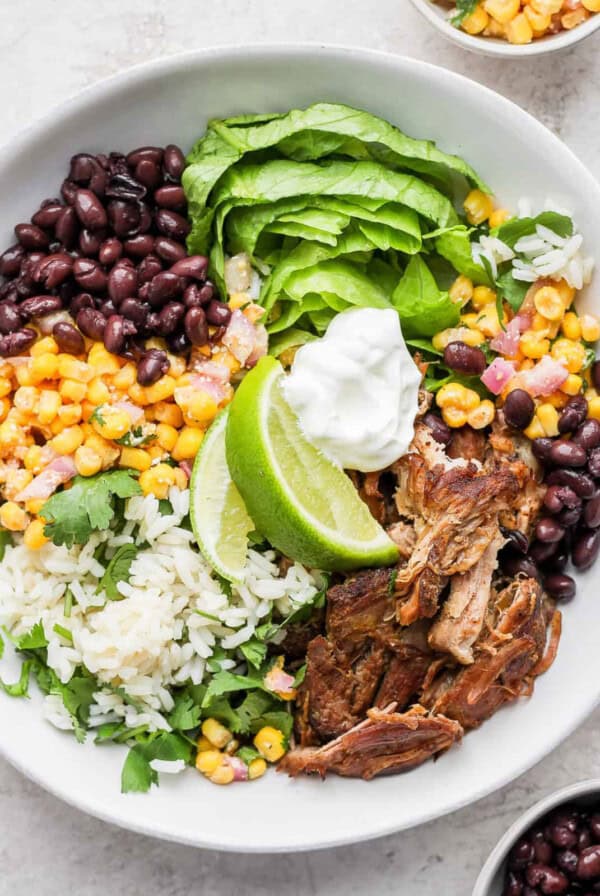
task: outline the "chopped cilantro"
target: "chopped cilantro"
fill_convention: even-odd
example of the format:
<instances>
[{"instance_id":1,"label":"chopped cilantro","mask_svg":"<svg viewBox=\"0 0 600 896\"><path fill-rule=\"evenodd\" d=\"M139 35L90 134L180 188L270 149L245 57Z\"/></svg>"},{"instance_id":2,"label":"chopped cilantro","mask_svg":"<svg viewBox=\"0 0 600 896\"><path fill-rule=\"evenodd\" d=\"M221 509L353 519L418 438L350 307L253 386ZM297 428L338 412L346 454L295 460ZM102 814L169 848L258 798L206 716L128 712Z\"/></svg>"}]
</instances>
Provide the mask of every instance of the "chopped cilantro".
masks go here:
<instances>
[{"instance_id":1,"label":"chopped cilantro","mask_svg":"<svg viewBox=\"0 0 600 896\"><path fill-rule=\"evenodd\" d=\"M16 648L21 651L32 651L46 648L48 645L43 626L41 622L37 622L30 631L26 633L14 641Z\"/></svg>"},{"instance_id":2,"label":"chopped cilantro","mask_svg":"<svg viewBox=\"0 0 600 896\"><path fill-rule=\"evenodd\" d=\"M12 545L12 536L9 530L4 529L0 529L0 563L4 558L5 552L7 546Z\"/></svg>"},{"instance_id":3,"label":"chopped cilantro","mask_svg":"<svg viewBox=\"0 0 600 896\"><path fill-rule=\"evenodd\" d=\"M256 669L259 669L266 659L267 650L267 646L265 642L261 641L256 638L253 638L240 646L240 651L248 663Z\"/></svg>"},{"instance_id":4,"label":"chopped cilantro","mask_svg":"<svg viewBox=\"0 0 600 896\"><path fill-rule=\"evenodd\" d=\"M19 698L28 696L29 683L33 662L32 660L27 660L22 664L19 680L11 684L5 683L0 677L0 688L9 696Z\"/></svg>"},{"instance_id":5,"label":"chopped cilantro","mask_svg":"<svg viewBox=\"0 0 600 896\"><path fill-rule=\"evenodd\" d=\"M175 698L175 705L168 717L168 721L173 729L183 731L189 731L198 727L200 723L201 709L189 693L184 692Z\"/></svg>"},{"instance_id":6,"label":"chopped cilantro","mask_svg":"<svg viewBox=\"0 0 600 896\"><path fill-rule=\"evenodd\" d=\"M61 624L56 623L53 628L53 631L65 640L71 644L73 643L73 636L71 632L67 629L60 625Z\"/></svg>"},{"instance_id":7,"label":"chopped cilantro","mask_svg":"<svg viewBox=\"0 0 600 896\"><path fill-rule=\"evenodd\" d=\"M137 447L144 446L156 440L157 436L156 433L150 432L145 432L142 425L135 426L121 437L115 440L117 444L128 447Z\"/></svg>"},{"instance_id":8,"label":"chopped cilantro","mask_svg":"<svg viewBox=\"0 0 600 896\"><path fill-rule=\"evenodd\" d=\"M133 544L124 544L118 548L109 563L99 583L97 591L98 593L104 590L108 599L117 601L123 599L123 596L117 588L119 582L128 582L129 578L130 567L138 552L138 548Z\"/></svg>"},{"instance_id":9,"label":"chopped cilantro","mask_svg":"<svg viewBox=\"0 0 600 896\"><path fill-rule=\"evenodd\" d=\"M153 784L158 784L158 775L151 765L152 760L173 761L182 760L189 764L192 757L192 745L184 738L175 732L162 732L156 735L139 735L139 740L129 751L122 771L121 782L121 793L136 792L147 792Z\"/></svg>"},{"instance_id":10,"label":"chopped cilantro","mask_svg":"<svg viewBox=\"0 0 600 896\"><path fill-rule=\"evenodd\" d=\"M89 419L90 423L97 422L101 426L103 426L105 422L105 418L102 416L101 411L102 405L95 408Z\"/></svg>"},{"instance_id":11,"label":"chopped cilantro","mask_svg":"<svg viewBox=\"0 0 600 896\"><path fill-rule=\"evenodd\" d=\"M241 759L247 766L251 762L256 759L261 758L261 754L255 749L249 746L244 746L239 749L235 755Z\"/></svg>"},{"instance_id":12,"label":"chopped cilantro","mask_svg":"<svg viewBox=\"0 0 600 896\"><path fill-rule=\"evenodd\" d=\"M64 607L63 614L65 618L70 618L72 612L72 608L75 600L71 587L67 585L64 595Z\"/></svg>"},{"instance_id":13,"label":"chopped cilantro","mask_svg":"<svg viewBox=\"0 0 600 896\"><path fill-rule=\"evenodd\" d=\"M124 469L100 473L90 477L75 477L71 488L53 495L42 507L40 514L47 522L43 533L56 544L71 547L74 543L85 544L94 530L103 530L109 527L116 513L115 498L125 498L141 494L141 489L135 478L135 471Z\"/></svg>"}]
</instances>

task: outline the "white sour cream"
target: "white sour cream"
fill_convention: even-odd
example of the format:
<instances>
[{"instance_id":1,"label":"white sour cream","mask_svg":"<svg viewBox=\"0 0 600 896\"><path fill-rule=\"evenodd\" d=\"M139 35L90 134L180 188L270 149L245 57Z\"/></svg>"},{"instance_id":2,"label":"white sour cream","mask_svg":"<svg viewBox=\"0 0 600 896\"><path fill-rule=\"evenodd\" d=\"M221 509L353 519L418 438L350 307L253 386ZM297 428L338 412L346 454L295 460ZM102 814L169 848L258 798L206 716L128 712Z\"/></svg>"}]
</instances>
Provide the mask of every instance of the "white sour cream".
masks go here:
<instances>
[{"instance_id":1,"label":"white sour cream","mask_svg":"<svg viewBox=\"0 0 600 896\"><path fill-rule=\"evenodd\" d=\"M297 351L290 374L284 382L285 397L296 413L305 436L339 467L367 472L383 469L405 454L413 437L421 375L406 347L396 310L367 308L346 310L334 318L323 338L306 344Z\"/></svg>"}]
</instances>

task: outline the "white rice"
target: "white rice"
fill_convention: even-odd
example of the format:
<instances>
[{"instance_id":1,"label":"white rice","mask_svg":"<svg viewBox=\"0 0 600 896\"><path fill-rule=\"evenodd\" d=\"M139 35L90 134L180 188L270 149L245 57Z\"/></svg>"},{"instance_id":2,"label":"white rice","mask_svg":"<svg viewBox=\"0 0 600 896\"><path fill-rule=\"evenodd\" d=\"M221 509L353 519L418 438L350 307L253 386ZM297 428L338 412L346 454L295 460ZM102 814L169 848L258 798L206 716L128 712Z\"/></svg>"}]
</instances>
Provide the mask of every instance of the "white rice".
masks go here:
<instances>
[{"instance_id":1,"label":"white rice","mask_svg":"<svg viewBox=\"0 0 600 896\"><path fill-rule=\"evenodd\" d=\"M583 253L583 236L575 230L571 237L565 239L544 225L537 225L536 232L517 241L513 249L496 237L482 236L479 241L472 244L472 257L477 264L486 263L494 279L498 276L498 265L507 261L512 261L512 272L514 279L532 283L541 278L549 278L557 281L563 279L572 287L578 290L590 282L594 267L594 260ZM520 199L517 205L519 217L529 217L536 214L529 199ZM544 211L553 211L571 217L569 212L559 208L551 202L546 202Z\"/></svg>"},{"instance_id":2,"label":"white rice","mask_svg":"<svg viewBox=\"0 0 600 896\"><path fill-rule=\"evenodd\" d=\"M174 513L162 516L157 499L152 496L130 498L126 505L124 530L116 536L110 532L94 533L87 544L69 549L49 544L36 551L19 544L7 548L0 570L0 622L19 637L40 621L48 641L48 664L65 684L82 663L100 682L90 714L91 727L122 719L129 728L146 725L150 730L169 729L164 716L174 706L169 687L190 682L198 685L205 677L207 662L218 647L229 653L220 663L222 669L237 666L236 649L248 639L273 608L283 615L313 599L318 589L318 579L299 564L292 564L282 576L275 552L249 550L243 583L228 597L193 544L193 535L181 524L189 509L189 492L172 488L169 497ZM116 601L107 600L104 592L96 593L105 567L93 557L98 546L105 544L107 561L123 543L146 544L131 564L129 582L117 586L124 599ZM51 695L44 699L44 716L59 728L70 729L73 724L59 697ZM70 617L64 616L66 588L70 588L74 598ZM56 624L72 632L72 645L53 630Z\"/></svg>"}]
</instances>

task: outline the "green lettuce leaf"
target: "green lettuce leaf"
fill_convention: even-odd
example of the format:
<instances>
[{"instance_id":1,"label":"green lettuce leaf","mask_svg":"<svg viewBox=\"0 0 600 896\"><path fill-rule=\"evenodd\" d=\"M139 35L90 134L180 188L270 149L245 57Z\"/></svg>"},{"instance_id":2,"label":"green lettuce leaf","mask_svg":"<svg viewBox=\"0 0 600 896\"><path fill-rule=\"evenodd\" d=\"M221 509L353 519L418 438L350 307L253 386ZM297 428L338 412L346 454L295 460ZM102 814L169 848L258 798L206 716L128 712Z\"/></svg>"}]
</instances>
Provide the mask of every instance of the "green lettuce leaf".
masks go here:
<instances>
[{"instance_id":1,"label":"green lettuce leaf","mask_svg":"<svg viewBox=\"0 0 600 896\"><path fill-rule=\"evenodd\" d=\"M392 296L392 303L399 313L404 335L411 337L423 337L432 336L440 330L454 326L460 319L460 306L452 302L447 292L440 291L434 278L426 264L420 256L413 256Z\"/></svg>"},{"instance_id":2,"label":"green lettuce leaf","mask_svg":"<svg viewBox=\"0 0 600 896\"><path fill-rule=\"evenodd\" d=\"M479 285L493 286L493 282L485 268L474 261L471 251L471 242L469 238L469 231L465 228L456 228L440 235L435 240L435 248L438 254L450 262L456 271L468 277L475 283Z\"/></svg>"},{"instance_id":3,"label":"green lettuce leaf","mask_svg":"<svg viewBox=\"0 0 600 896\"><path fill-rule=\"evenodd\" d=\"M571 218L554 211L545 211L534 217L512 218L490 232L512 248L521 238L534 234L538 225L544 226L563 238L567 238L573 235L573 222Z\"/></svg>"}]
</instances>

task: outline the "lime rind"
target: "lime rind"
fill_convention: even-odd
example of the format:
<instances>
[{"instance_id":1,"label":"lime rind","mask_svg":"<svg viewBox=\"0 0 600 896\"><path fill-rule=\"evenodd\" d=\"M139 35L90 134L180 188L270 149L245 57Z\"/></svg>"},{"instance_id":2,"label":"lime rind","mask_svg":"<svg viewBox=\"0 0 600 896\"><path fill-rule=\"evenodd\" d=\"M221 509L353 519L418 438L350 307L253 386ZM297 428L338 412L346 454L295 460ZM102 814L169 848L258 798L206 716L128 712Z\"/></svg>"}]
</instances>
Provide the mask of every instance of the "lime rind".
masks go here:
<instances>
[{"instance_id":1,"label":"lime rind","mask_svg":"<svg viewBox=\"0 0 600 896\"><path fill-rule=\"evenodd\" d=\"M190 481L190 516L193 532L199 547L206 560L217 573L234 584L241 583L247 556L248 543L247 534L255 528L247 512L244 502L229 473L225 449L225 436L228 414L227 408L216 419L207 432L195 460Z\"/></svg>"}]
</instances>

